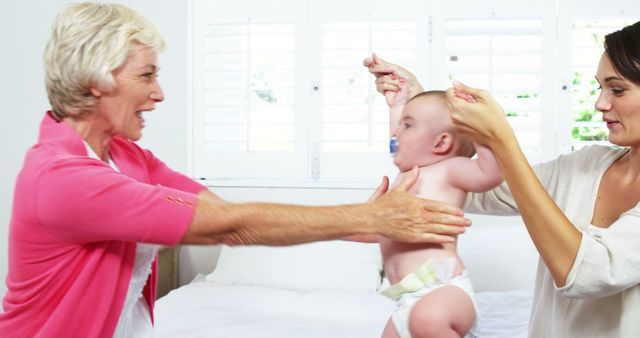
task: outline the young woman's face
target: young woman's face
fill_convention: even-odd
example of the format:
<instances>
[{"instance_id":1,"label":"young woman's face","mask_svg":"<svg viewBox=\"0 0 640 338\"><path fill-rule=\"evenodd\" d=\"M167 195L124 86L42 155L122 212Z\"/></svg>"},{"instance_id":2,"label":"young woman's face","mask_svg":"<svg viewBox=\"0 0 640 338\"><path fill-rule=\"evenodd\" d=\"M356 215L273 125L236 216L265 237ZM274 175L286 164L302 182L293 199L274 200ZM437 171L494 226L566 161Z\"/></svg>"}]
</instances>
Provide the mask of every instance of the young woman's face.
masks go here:
<instances>
[{"instance_id":1,"label":"young woman's face","mask_svg":"<svg viewBox=\"0 0 640 338\"><path fill-rule=\"evenodd\" d=\"M105 129L110 130L111 134L119 135L131 140L136 141L140 139L144 125L143 112L154 110L156 102L161 102L164 98L162 90L157 80L158 69L156 52L140 45L134 45L129 53L128 57L124 64L114 71L116 85L114 89L101 95L99 99L99 112L103 117Z\"/></svg>"},{"instance_id":2,"label":"young woman's face","mask_svg":"<svg viewBox=\"0 0 640 338\"><path fill-rule=\"evenodd\" d=\"M603 118L609 130L609 141L614 144L622 146L640 147L640 87L627 79L617 72L607 54L603 53L600 60L596 74L596 78L601 88L599 96L595 104L595 108L603 113Z\"/></svg>"}]
</instances>

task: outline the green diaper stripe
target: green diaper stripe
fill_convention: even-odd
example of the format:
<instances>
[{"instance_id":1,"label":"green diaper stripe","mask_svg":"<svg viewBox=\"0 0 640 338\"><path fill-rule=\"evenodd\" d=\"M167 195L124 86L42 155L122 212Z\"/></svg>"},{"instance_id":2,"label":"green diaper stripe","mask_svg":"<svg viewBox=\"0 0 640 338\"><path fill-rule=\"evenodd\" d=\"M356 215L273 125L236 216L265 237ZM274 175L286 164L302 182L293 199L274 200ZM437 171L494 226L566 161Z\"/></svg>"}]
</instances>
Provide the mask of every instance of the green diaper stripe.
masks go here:
<instances>
[{"instance_id":1,"label":"green diaper stripe","mask_svg":"<svg viewBox=\"0 0 640 338\"><path fill-rule=\"evenodd\" d=\"M389 287L380 293L394 300L401 298L400 297L405 293L415 292L421 289L426 285L437 283L437 278L436 271L431 261L427 261L413 272L406 275L400 282Z\"/></svg>"}]
</instances>

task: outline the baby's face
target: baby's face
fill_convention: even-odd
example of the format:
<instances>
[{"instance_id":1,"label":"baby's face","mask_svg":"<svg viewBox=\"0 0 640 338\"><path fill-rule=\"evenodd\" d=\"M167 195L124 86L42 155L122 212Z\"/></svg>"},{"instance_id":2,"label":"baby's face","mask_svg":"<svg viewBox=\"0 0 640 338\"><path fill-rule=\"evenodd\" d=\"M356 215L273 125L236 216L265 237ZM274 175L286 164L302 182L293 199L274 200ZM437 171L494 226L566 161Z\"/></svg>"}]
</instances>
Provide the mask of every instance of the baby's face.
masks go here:
<instances>
[{"instance_id":1,"label":"baby's face","mask_svg":"<svg viewBox=\"0 0 640 338\"><path fill-rule=\"evenodd\" d=\"M394 133L397 139L398 145L394 158L394 164L402 171L410 170L414 166L422 167L433 163L435 159L432 149L436 141L437 136L446 130L448 126L449 118L444 101L436 97L425 96L412 100L404 107L399 124L396 128Z\"/></svg>"}]
</instances>

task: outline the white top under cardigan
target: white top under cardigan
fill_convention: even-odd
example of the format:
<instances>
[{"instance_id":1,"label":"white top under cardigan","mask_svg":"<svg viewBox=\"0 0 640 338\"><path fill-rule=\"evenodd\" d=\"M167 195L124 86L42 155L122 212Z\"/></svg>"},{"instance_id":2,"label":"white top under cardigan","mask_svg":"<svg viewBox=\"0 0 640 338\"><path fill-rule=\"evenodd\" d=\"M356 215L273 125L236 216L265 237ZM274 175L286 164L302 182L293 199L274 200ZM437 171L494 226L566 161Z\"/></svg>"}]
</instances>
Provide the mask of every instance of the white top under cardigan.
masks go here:
<instances>
[{"instance_id":1,"label":"white top under cardigan","mask_svg":"<svg viewBox=\"0 0 640 338\"><path fill-rule=\"evenodd\" d=\"M536 174L555 202L576 227L583 233L576 259L571 269L565 287L557 288L544 262L539 260L529 331L529 337L573 337L577 338L592 337L640 337L640 204L622 214L619 219L607 228L592 227L591 222L598 190L603 173L618 158L624 155L628 150L599 146L592 146L563 156L550 162L533 166ZM469 194L466 205L466 211L473 213L511 215L519 213L507 184L503 184L490 192Z\"/></svg>"},{"instance_id":2,"label":"white top under cardigan","mask_svg":"<svg viewBox=\"0 0 640 338\"><path fill-rule=\"evenodd\" d=\"M156 255L156 246L152 244L137 243L135 260L130 283L123 307L113 338L149 338L153 336L153 326L150 314L150 309L143 294L143 290L149 275L152 271L152 264ZM99 160L101 160L89 145L85 141L85 144L89 157ZM109 156L108 163L114 170L119 172L119 169Z\"/></svg>"}]
</instances>

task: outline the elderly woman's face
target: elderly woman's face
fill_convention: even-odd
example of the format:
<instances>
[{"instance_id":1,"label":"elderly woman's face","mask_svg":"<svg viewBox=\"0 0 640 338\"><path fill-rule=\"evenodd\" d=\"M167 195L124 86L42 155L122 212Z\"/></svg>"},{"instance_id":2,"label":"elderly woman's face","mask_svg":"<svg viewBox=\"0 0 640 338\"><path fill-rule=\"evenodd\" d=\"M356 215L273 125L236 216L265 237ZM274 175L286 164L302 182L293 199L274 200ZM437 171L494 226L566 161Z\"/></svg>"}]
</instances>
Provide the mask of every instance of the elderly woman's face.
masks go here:
<instances>
[{"instance_id":1,"label":"elderly woman's face","mask_svg":"<svg viewBox=\"0 0 640 338\"><path fill-rule=\"evenodd\" d=\"M143 112L155 109L156 102L161 102L164 98L163 93L157 79L158 66L156 52L140 45L133 45L127 59L124 64L114 71L116 86L113 90L105 93L100 93L98 109L106 124L106 129L111 131L111 134L119 135L134 141L139 140L144 123Z\"/></svg>"}]
</instances>

